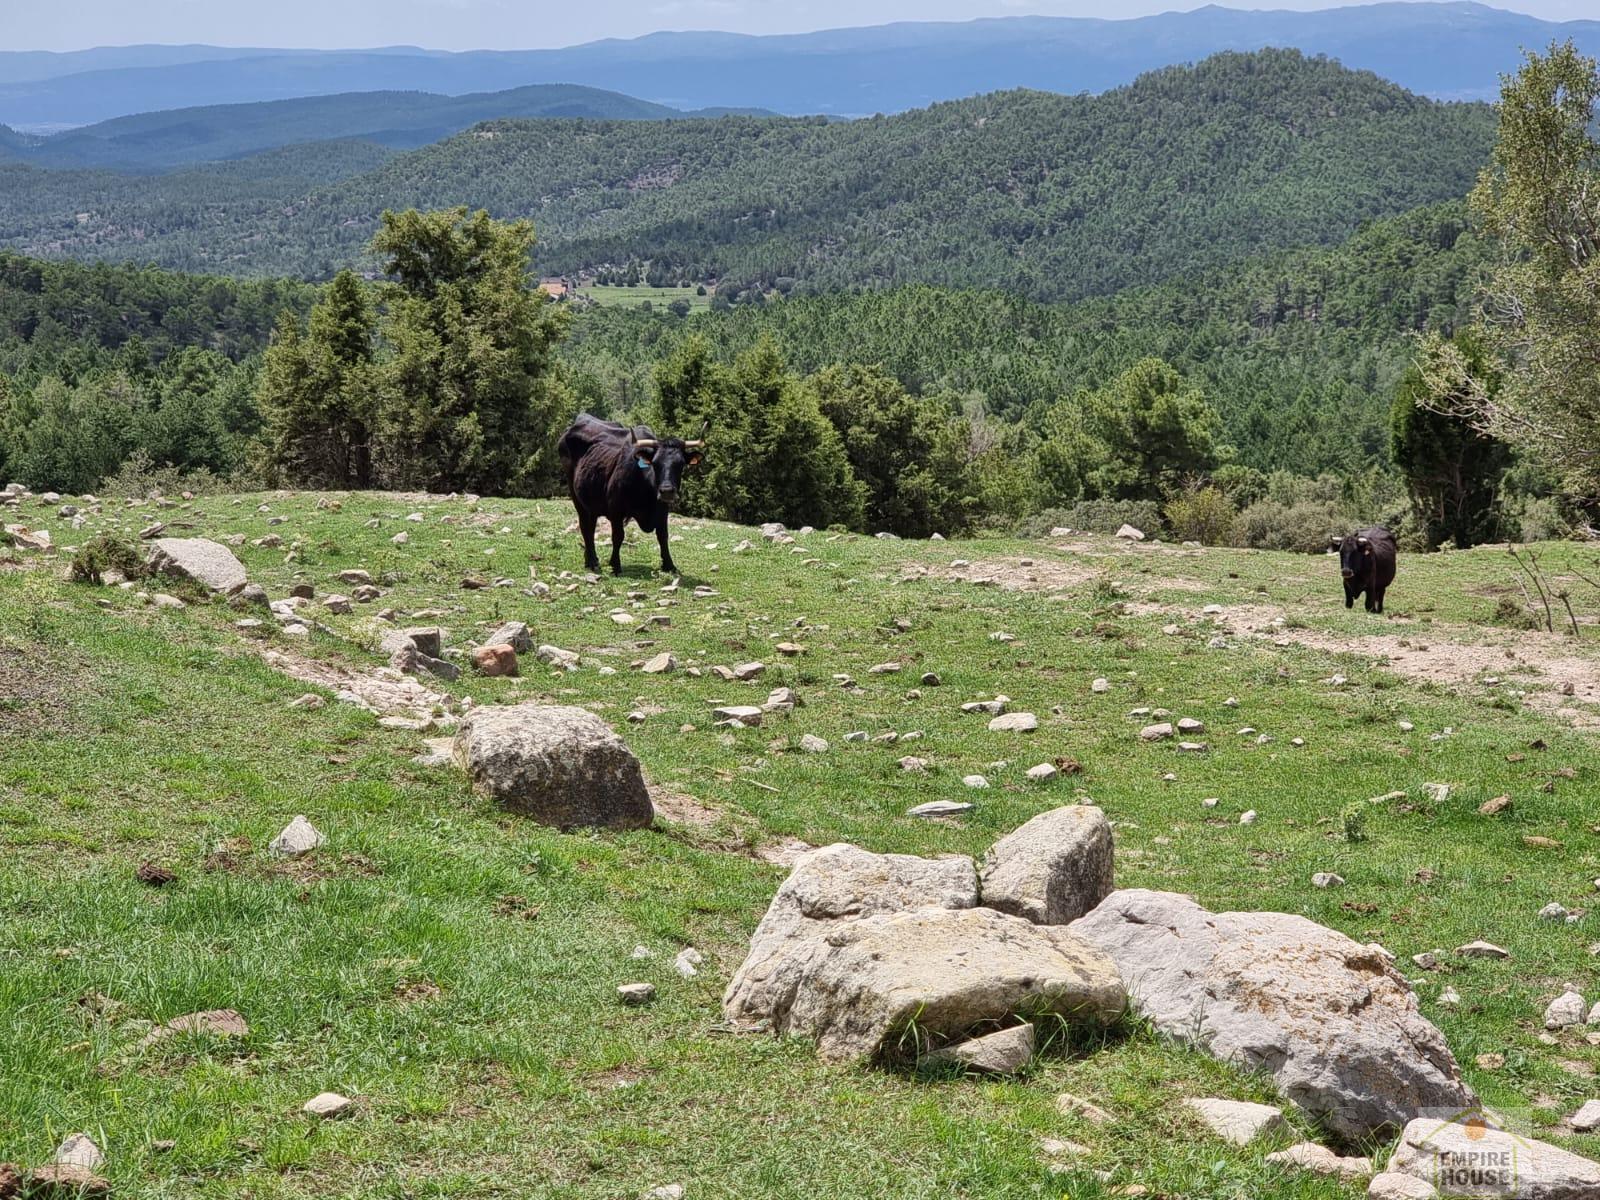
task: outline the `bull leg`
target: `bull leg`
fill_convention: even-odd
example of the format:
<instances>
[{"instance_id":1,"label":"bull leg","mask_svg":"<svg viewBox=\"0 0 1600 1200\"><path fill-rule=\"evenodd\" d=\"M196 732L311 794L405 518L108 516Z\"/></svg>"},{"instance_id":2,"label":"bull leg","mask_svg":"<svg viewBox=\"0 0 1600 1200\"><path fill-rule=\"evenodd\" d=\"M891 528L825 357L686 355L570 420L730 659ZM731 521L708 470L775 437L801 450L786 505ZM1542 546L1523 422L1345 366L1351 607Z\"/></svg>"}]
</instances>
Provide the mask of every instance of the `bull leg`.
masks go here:
<instances>
[{"instance_id":1,"label":"bull leg","mask_svg":"<svg viewBox=\"0 0 1600 1200\"><path fill-rule=\"evenodd\" d=\"M1384 610L1384 599L1385 589L1379 588L1372 593L1373 599L1372 611L1378 614L1382 614Z\"/></svg>"},{"instance_id":2,"label":"bull leg","mask_svg":"<svg viewBox=\"0 0 1600 1200\"><path fill-rule=\"evenodd\" d=\"M662 516L657 523L656 534L660 551L661 567L662 571L669 574L677 574L677 569L672 559L669 547L668 528L668 522L666 517Z\"/></svg>"},{"instance_id":3,"label":"bull leg","mask_svg":"<svg viewBox=\"0 0 1600 1200\"><path fill-rule=\"evenodd\" d=\"M597 518L580 510L578 519L584 544L585 556L585 569L598 574L600 567L595 542Z\"/></svg>"},{"instance_id":4,"label":"bull leg","mask_svg":"<svg viewBox=\"0 0 1600 1200\"><path fill-rule=\"evenodd\" d=\"M620 576L623 572L621 553L625 535L626 518L619 520L615 518L610 518L613 545L611 559L611 569L613 573Z\"/></svg>"},{"instance_id":5,"label":"bull leg","mask_svg":"<svg viewBox=\"0 0 1600 1200\"><path fill-rule=\"evenodd\" d=\"M1344 588L1346 609L1353 609L1354 600L1357 592L1348 585Z\"/></svg>"}]
</instances>

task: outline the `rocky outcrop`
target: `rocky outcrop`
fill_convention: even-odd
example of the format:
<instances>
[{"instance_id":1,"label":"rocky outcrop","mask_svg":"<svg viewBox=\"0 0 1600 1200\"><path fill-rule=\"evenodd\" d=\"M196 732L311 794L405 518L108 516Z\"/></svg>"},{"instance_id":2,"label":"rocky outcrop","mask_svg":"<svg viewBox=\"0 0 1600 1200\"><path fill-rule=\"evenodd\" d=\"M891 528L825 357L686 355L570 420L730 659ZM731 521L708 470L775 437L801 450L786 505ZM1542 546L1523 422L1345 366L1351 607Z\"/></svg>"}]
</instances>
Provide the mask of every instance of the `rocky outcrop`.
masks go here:
<instances>
[{"instance_id":1,"label":"rocky outcrop","mask_svg":"<svg viewBox=\"0 0 1600 1200\"><path fill-rule=\"evenodd\" d=\"M624 829L647 827L653 819L653 808L639 762L626 745L597 715L578 707L523 704L512 706L475 708L463 721L454 739L453 756L477 786L503 806L548 825L564 828L584 826Z\"/></svg>"},{"instance_id":2,"label":"rocky outcrop","mask_svg":"<svg viewBox=\"0 0 1600 1200\"><path fill-rule=\"evenodd\" d=\"M1420 1014L1415 996L1383 953L1299 916L1276 913L1211 913L1184 895L1136 889L1116 892L1067 928L1111 957L1120 969L1135 1012L1149 1020L1160 1033L1201 1048L1218 1059L1272 1075L1283 1093L1341 1139L1357 1140L1400 1127L1423 1108L1468 1106L1475 1100L1440 1032Z\"/></svg>"},{"instance_id":3,"label":"rocky outcrop","mask_svg":"<svg viewBox=\"0 0 1600 1200\"><path fill-rule=\"evenodd\" d=\"M823 952L822 935L841 925L864 917L927 907L970 909L978 903L977 873L971 860L962 856L932 859L896 854L876 854L842 842L803 854L778 890L752 939L750 952L724 994L724 1013L731 1022L783 1028L798 985L816 955Z\"/></svg>"},{"instance_id":4,"label":"rocky outcrop","mask_svg":"<svg viewBox=\"0 0 1600 1200\"><path fill-rule=\"evenodd\" d=\"M1113 1022L1123 1013L1127 996L1113 961L1063 927L1041 926L985 908L924 908L913 911L865 917L845 923L821 936L796 984L794 1000L779 1030L815 1039L819 1056L829 1061L860 1061L913 1056L932 1047L966 1039L973 1031L1007 1022L1020 1014L1094 1023Z\"/></svg>"},{"instance_id":5,"label":"rocky outcrop","mask_svg":"<svg viewBox=\"0 0 1600 1200\"><path fill-rule=\"evenodd\" d=\"M997 842L986 855L980 878L983 905L1040 924L1067 924L1096 907L1113 890L1113 841L1109 824L1100 808L1085 805L1064 807L1039 814Z\"/></svg>"},{"instance_id":6,"label":"rocky outcrop","mask_svg":"<svg viewBox=\"0 0 1600 1200\"><path fill-rule=\"evenodd\" d=\"M1591 1200L1600 1195L1600 1164L1547 1143L1499 1129L1491 1120L1470 1118L1454 1121L1423 1117L1407 1123L1385 1173L1407 1175L1436 1185L1443 1195L1503 1196L1510 1200Z\"/></svg>"}]
</instances>

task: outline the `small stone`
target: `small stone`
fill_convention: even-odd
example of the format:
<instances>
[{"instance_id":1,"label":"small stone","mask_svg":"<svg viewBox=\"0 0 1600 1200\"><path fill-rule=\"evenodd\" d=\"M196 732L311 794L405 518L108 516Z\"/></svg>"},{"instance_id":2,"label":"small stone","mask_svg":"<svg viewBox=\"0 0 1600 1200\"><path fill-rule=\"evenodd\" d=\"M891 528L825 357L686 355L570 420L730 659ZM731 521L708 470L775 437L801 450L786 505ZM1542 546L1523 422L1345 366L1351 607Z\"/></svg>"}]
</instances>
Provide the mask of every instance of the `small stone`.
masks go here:
<instances>
[{"instance_id":1,"label":"small stone","mask_svg":"<svg viewBox=\"0 0 1600 1200\"><path fill-rule=\"evenodd\" d=\"M674 960L674 966L680 976L686 979L695 977L698 973L698 967L704 962L703 955L693 947L686 947L678 953Z\"/></svg>"},{"instance_id":2,"label":"small stone","mask_svg":"<svg viewBox=\"0 0 1600 1200\"><path fill-rule=\"evenodd\" d=\"M1039 723L1035 714L1028 712L1007 713L993 718L987 725L990 732L1031 732L1038 728Z\"/></svg>"},{"instance_id":3,"label":"small stone","mask_svg":"<svg viewBox=\"0 0 1600 1200\"><path fill-rule=\"evenodd\" d=\"M68 1135L58 1147L53 1157L54 1165L78 1167L91 1172L97 1171L103 1166L105 1161L103 1153L88 1134L79 1132Z\"/></svg>"},{"instance_id":4,"label":"small stone","mask_svg":"<svg viewBox=\"0 0 1600 1200\"><path fill-rule=\"evenodd\" d=\"M1096 677L1091 684L1091 691L1097 694L1101 694L1109 692L1111 686L1108 679L1101 677Z\"/></svg>"},{"instance_id":5,"label":"small stone","mask_svg":"<svg viewBox=\"0 0 1600 1200\"><path fill-rule=\"evenodd\" d=\"M1209 809L1216 808L1220 802L1220 798L1216 797L1208 797L1201 800L1203 807Z\"/></svg>"},{"instance_id":6,"label":"small stone","mask_svg":"<svg viewBox=\"0 0 1600 1200\"><path fill-rule=\"evenodd\" d=\"M1288 1127L1280 1110L1273 1106L1249 1102L1217 1098L1185 1099L1183 1105L1193 1111L1220 1137L1236 1146L1245 1146L1261 1135L1276 1133Z\"/></svg>"},{"instance_id":7,"label":"small stone","mask_svg":"<svg viewBox=\"0 0 1600 1200\"><path fill-rule=\"evenodd\" d=\"M1312 885L1318 888L1323 889L1343 886L1345 882L1344 878L1336 873L1328 872L1317 872L1312 877Z\"/></svg>"},{"instance_id":8,"label":"small stone","mask_svg":"<svg viewBox=\"0 0 1600 1200\"><path fill-rule=\"evenodd\" d=\"M297 815L269 844L269 849L272 853L290 857L298 857L313 851L324 843L326 839L303 815Z\"/></svg>"},{"instance_id":9,"label":"small stone","mask_svg":"<svg viewBox=\"0 0 1600 1200\"><path fill-rule=\"evenodd\" d=\"M1412 722L1405 720L1398 721L1398 728L1401 732L1406 733L1414 731L1415 727Z\"/></svg>"},{"instance_id":10,"label":"small stone","mask_svg":"<svg viewBox=\"0 0 1600 1200\"><path fill-rule=\"evenodd\" d=\"M800 748L803 752L817 754L829 752L829 744L825 739L808 733L801 736L799 743Z\"/></svg>"},{"instance_id":11,"label":"small stone","mask_svg":"<svg viewBox=\"0 0 1600 1200\"><path fill-rule=\"evenodd\" d=\"M1045 781L1055 778L1059 773L1058 768L1052 763L1041 763L1029 768L1026 772L1026 778L1037 781Z\"/></svg>"},{"instance_id":12,"label":"small stone","mask_svg":"<svg viewBox=\"0 0 1600 1200\"><path fill-rule=\"evenodd\" d=\"M1176 724L1177 732L1185 734L1198 734L1204 732L1205 728L1204 722L1193 718L1180 718Z\"/></svg>"},{"instance_id":13,"label":"small stone","mask_svg":"<svg viewBox=\"0 0 1600 1200\"><path fill-rule=\"evenodd\" d=\"M1437 1189L1430 1183L1414 1175L1396 1172L1385 1172L1373 1177L1366 1194L1369 1200L1434 1200L1438 1195Z\"/></svg>"},{"instance_id":14,"label":"small stone","mask_svg":"<svg viewBox=\"0 0 1600 1200\"><path fill-rule=\"evenodd\" d=\"M1475 957L1504 959L1510 956L1508 951L1498 946L1483 940L1477 940L1461 946L1457 948L1456 953L1464 957Z\"/></svg>"},{"instance_id":15,"label":"small stone","mask_svg":"<svg viewBox=\"0 0 1600 1200\"><path fill-rule=\"evenodd\" d=\"M1478 809L1479 814L1487 816L1493 816L1510 809L1513 805L1510 795L1501 795L1484 802Z\"/></svg>"},{"instance_id":16,"label":"small stone","mask_svg":"<svg viewBox=\"0 0 1600 1200\"><path fill-rule=\"evenodd\" d=\"M1365 1179L1372 1173L1369 1159L1357 1157L1343 1157L1316 1143L1302 1142L1285 1150L1265 1155L1265 1162L1298 1167L1320 1174L1351 1180Z\"/></svg>"},{"instance_id":17,"label":"small stone","mask_svg":"<svg viewBox=\"0 0 1600 1200\"><path fill-rule=\"evenodd\" d=\"M665 674L676 670L678 664L674 655L669 652L662 652L652 657L643 664L640 669L642 673L651 674Z\"/></svg>"},{"instance_id":18,"label":"small stone","mask_svg":"<svg viewBox=\"0 0 1600 1200\"><path fill-rule=\"evenodd\" d=\"M944 800L924 802L905 811L907 816L922 817L939 817L953 815L971 810L974 806L969 803Z\"/></svg>"},{"instance_id":19,"label":"small stone","mask_svg":"<svg viewBox=\"0 0 1600 1200\"><path fill-rule=\"evenodd\" d=\"M1439 965L1438 952L1428 951L1411 956L1413 963L1420 969L1429 971L1438 969Z\"/></svg>"},{"instance_id":20,"label":"small stone","mask_svg":"<svg viewBox=\"0 0 1600 1200\"><path fill-rule=\"evenodd\" d=\"M926 770L927 764L926 760L915 756L905 756L898 760L899 767L904 771L921 773Z\"/></svg>"},{"instance_id":21,"label":"small stone","mask_svg":"<svg viewBox=\"0 0 1600 1200\"><path fill-rule=\"evenodd\" d=\"M1110 1124L1113 1120L1111 1114L1091 1102L1072 1095L1063 1093L1057 1096L1056 1101L1057 1110L1061 1115L1079 1117L1097 1125Z\"/></svg>"},{"instance_id":22,"label":"small stone","mask_svg":"<svg viewBox=\"0 0 1600 1200\"><path fill-rule=\"evenodd\" d=\"M1246 811L1240 815L1238 822L1241 825L1249 825L1255 823L1258 815L1254 809Z\"/></svg>"},{"instance_id":23,"label":"small stone","mask_svg":"<svg viewBox=\"0 0 1600 1200\"><path fill-rule=\"evenodd\" d=\"M1551 902L1540 909L1537 915L1540 920L1555 921L1565 920L1568 915L1568 910L1558 902Z\"/></svg>"},{"instance_id":24,"label":"small stone","mask_svg":"<svg viewBox=\"0 0 1600 1200\"><path fill-rule=\"evenodd\" d=\"M1174 726L1168 722L1161 722L1146 726L1140 730L1138 735L1141 740L1148 742L1157 741L1172 737L1174 733Z\"/></svg>"},{"instance_id":25,"label":"small stone","mask_svg":"<svg viewBox=\"0 0 1600 1200\"><path fill-rule=\"evenodd\" d=\"M1032 1059L1035 1048L1035 1032L1033 1024L1025 1023L935 1051L919 1060L918 1066L923 1069L955 1065L970 1071L999 1075L1013 1075L1024 1069Z\"/></svg>"},{"instance_id":26,"label":"small stone","mask_svg":"<svg viewBox=\"0 0 1600 1200\"><path fill-rule=\"evenodd\" d=\"M1438 782L1423 783L1423 792L1433 802L1442 804L1448 799L1451 793L1451 784Z\"/></svg>"},{"instance_id":27,"label":"small stone","mask_svg":"<svg viewBox=\"0 0 1600 1200\"><path fill-rule=\"evenodd\" d=\"M1441 1006L1450 1007L1458 1006L1461 1002L1461 997L1454 987L1447 985L1441 992L1438 998L1438 1002Z\"/></svg>"},{"instance_id":28,"label":"small stone","mask_svg":"<svg viewBox=\"0 0 1600 1200\"><path fill-rule=\"evenodd\" d=\"M1549 1030L1561 1029L1584 1023L1587 1011L1587 1006L1583 996L1575 991L1568 990L1551 1002L1547 1007L1544 1014L1544 1027Z\"/></svg>"},{"instance_id":29,"label":"small stone","mask_svg":"<svg viewBox=\"0 0 1600 1200\"><path fill-rule=\"evenodd\" d=\"M335 593L324 598L322 602L323 607L331 614L340 615L349 614L352 610L352 603L349 597Z\"/></svg>"},{"instance_id":30,"label":"small stone","mask_svg":"<svg viewBox=\"0 0 1600 1200\"><path fill-rule=\"evenodd\" d=\"M1600 1099L1591 1099L1581 1106L1570 1118L1570 1123L1575 1132L1589 1133L1600 1129Z\"/></svg>"},{"instance_id":31,"label":"small stone","mask_svg":"<svg viewBox=\"0 0 1600 1200\"><path fill-rule=\"evenodd\" d=\"M324 1119L336 1119L349 1113L353 1108L355 1103L352 1099L335 1092L323 1092L307 1101L302 1107L302 1111L308 1115Z\"/></svg>"},{"instance_id":32,"label":"small stone","mask_svg":"<svg viewBox=\"0 0 1600 1200\"><path fill-rule=\"evenodd\" d=\"M675 1183L658 1186L653 1188L645 1194L644 1200L682 1200L685 1194L685 1189L682 1184Z\"/></svg>"},{"instance_id":33,"label":"small stone","mask_svg":"<svg viewBox=\"0 0 1600 1200\"><path fill-rule=\"evenodd\" d=\"M936 687L941 686L941 680L938 674L931 672L927 672L920 677L920 681L923 686L932 687Z\"/></svg>"},{"instance_id":34,"label":"small stone","mask_svg":"<svg viewBox=\"0 0 1600 1200\"><path fill-rule=\"evenodd\" d=\"M653 1000L656 993L656 987L650 982L634 982L621 985L616 989L619 999L624 1005L633 1006L638 1006L646 1004Z\"/></svg>"}]
</instances>

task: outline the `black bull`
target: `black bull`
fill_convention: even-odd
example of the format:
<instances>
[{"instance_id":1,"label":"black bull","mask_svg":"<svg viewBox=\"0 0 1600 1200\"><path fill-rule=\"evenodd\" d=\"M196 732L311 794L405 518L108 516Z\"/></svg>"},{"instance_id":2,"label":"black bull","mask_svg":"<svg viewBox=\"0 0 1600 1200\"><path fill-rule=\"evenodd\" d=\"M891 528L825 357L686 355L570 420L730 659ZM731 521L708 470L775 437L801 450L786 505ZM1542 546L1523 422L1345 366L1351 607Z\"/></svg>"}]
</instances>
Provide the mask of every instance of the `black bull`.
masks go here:
<instances>
[{"instance_id":1,"label":"black bull","mask_svg":"<svg viewBox=\"0 0 1600 1200\"><path fill-rule=\"evenodd\" d=\"M703 426L699 439L658 438L646 427L631 429L583 413L558 441L558 452L568 483L584 541L586 567L593 572L600 570L594 539L599 518L608 518L612 532L611 568L616 575L622 572L621 553L625 524L631 517L644 532L657 534L663 572L677 572L669 550L668 515L679 499L683 472L699 463L706 431Z\"/></svg>"},{"instance_id":2,"label":"black bull","mask_svg":"<svg viewBox=\"0 0 1600 1200\"><path fill-rule=\"evenodd\" d=\"M1365 608L1368 613L1383 613L1385 592L1396 576L1397 548L1392 533L1381 527L1370 527L1345 536L1332 538L1332 547L1338 552L1347 608L1352 608L1356 597L1366 592Z\"/></svg>"}]
</instances>

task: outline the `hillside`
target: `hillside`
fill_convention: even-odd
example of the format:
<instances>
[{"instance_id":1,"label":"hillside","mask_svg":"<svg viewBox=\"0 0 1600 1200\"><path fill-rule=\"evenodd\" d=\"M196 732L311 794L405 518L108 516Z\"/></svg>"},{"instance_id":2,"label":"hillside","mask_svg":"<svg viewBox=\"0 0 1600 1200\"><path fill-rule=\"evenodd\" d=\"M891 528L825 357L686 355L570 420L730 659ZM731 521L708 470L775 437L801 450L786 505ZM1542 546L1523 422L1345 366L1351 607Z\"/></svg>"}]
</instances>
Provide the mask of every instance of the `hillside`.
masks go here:
<instances>
[{"instance_id":1,"label":"hillside","mask_svg":"<svg viewBox=\"0 0 1600 1200\"><path fill-rule=\"evenodd\" d=\"M85 124L133 113L197 104L224 104L363 90L420 90L454 95L557 81L615 90L681 109L751 105L792 114L864 115L898 111L997 90L1030 88L1071 94L1119 87L1151 69L1197 61L1218 52L1287 47L1332 57L1438 99L1491 99L1501 73L1516 69L1522 50L1570 38L1590 54L1600 51L1600 21L1550 22L1473 3L1382 3L1310 12L1232 10L1215 6L1124 20L1029 16L961 22L915 22L766 37L721 33L663 33L552 50L446 53L405 48L339 52L145 47L52 56L0 53L0 121L25 126Z\"/></svg>"},{"instance_id":2,"label":"hillside","mask_svg":"<svg viewBox=\"0 0 1600 1200\"><path fill-rule=\"evenodd\" d=\"M493 118L555 118L609 120L666 120L697 115L598 89L568 85L535 85L514 90L452 97L419 92L365 92L250 104L183 108L119 118L52 136L19 150L19 157L35 165L60 168L109 168L121 170L161 170L201 162L230 159L295 144L354 139L397 149L420 147Z\"/></svg>"},{"instance_id":3,"label":"hillside","mask_svg":"<svg viewBox=\"0 0 1600 1200\"><path fill-rule=\"evenodd\" d=\"M35 498L5 513L68 544L161 522L185 536L240 539L239 558L274 602L309 584L317 630L259 609L247 614L166 578L101 588L65 580L67 552L13 551L0 579L0 941L8 950L0 988L0 1146L24 1166L47 1162L65 1130L86 1129L104 1149L112 1194L378 1198L405 1195L619 1197L822 1196L848 1200L1155 1196L1218 1200L1361 1200L1367 1185L1268 1163L1268 1152L1327 1135L1270 1084L1129 1021L1101 1031L1040 1025L1040 1052L1010 1080L819 1062L810 1041L730 1028L721 996L796 854L843 840L875 853L976 856L1035 815L1091 800L1114 826L1114 885L1191 894L1210 910L1295 913L1354 940L1350 961L1376 990L1397 979L1366 945L1391 952L1470 1085L1497 1111L1527 1112L1533 1135L1592 1158L1598 1139L1563 1124L1592 1090L1600 1055L1580 1025L1545 1036L1540 1014L1566 981L1593 982L1589 923L1539 919L1547 903L1592 911L1600 754L1588 723L1600 715L1600 645L1488 625L1513 569L1498 549L1406 558L1385 619L1345 612L1325 558L1075 540L906 542L820 533L773 546L751 528L675 519L682 586L652 575L653 545L629 546L626 577L585 580L566 502L269 493L169 501L73 498L78 524ZM641 763L659 814L652 829L564 833L494 804L442 755L470 696L477 708L529 702L582 706L615 729ZM422 693L398 702L373 644L385 606L405 625L437 624L455 662L508 618L576 658L570 672L523 654L518 678L416 678ZM1229 1097L1281 1106L1286 1125L1241 1148L1207 1129L1183 1100ZM1204 723L1200 750L1138 736L1153 707ZM1006 733L959 706L1004 692L1039 728ZM714 705L761 704L779 687L795 693L752 726L714 728ZM327 840L297 858L267 848L297 813ZM334 612L344 570L370 571L381 597ZM324 1091L354 1100L341 1120L315 1120L300 1107ZM229 1025L163 1034L152 1026L225 1008ZM723 680L710 668L764 662L755 681ZM488 569L513 585L467 591L461 578ZM619 984L652 983L652 1003L624 1006ZM1572 546L1548 546L1553 569L1592 558ZM1453 950L1482 937L1508 957L1469 957ZM667 650L677 669L648 675L637 665ZM959 807L934 820L907 811L934 800ZM1318 1020L1364 1020L1361 1001ZM1383 1162L1384 1142L1347 1148Z\"/></svg>"},{"instance_id":4,"label":"hillside","mask_svg":"<svg viewBox=\"0 0 1600 1200\"><path fill-rule=\"evenodd\" d=\"M292 204L227 197L224 172L105 183L45 172L17 176L0 193L0 241L24 252L149 260L184 269L261 274L302 274L360 260L362 247L385 207L483 206L498 216L531 216L540 235L539 269L554 273L648 262L663 276L769 286L790 278L825 287L883 286L911 282L1013 290L1044 300L1103 294L1274 249L1342 241L1363 221L1465 194L1487 152L1494 121L1486 105L1437 105L1369 75L1289 51L1219 55L1194 68L1169 68L1097 98L1013 91L862 122L734 119L683 122L493 122L309 194Z\"/></svg>"}]
</instances>

